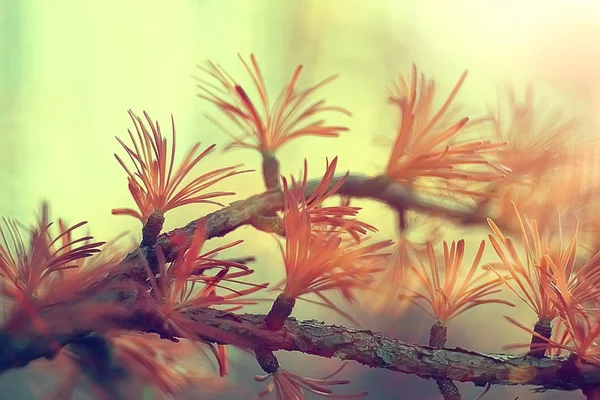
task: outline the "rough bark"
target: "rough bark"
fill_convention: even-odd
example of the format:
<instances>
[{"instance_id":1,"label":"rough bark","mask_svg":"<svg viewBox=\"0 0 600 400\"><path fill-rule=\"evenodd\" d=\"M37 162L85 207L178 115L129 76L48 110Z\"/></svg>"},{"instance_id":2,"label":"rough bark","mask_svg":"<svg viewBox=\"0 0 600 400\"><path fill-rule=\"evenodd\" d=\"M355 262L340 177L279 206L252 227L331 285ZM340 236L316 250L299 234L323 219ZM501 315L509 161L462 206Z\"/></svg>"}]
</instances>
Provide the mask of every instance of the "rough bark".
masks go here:
<instances>
[{"instance_id":1,"label":"rough bark","mask_svg":"<svg viewBox=\"0 0 600 400\"><path fill-rule=\"evenodd\" d=\"M445 346L447 338L447 325L442 322L438 322L431 326L430 332L429 345L434 348L442 348ZM461 395L455 384L449 379L436 379L436 384L444 400L461 400Z\"/></svg>"},{"instance_id":2,"label":"rough bark","mask_svg":"<svg viewBox=\"0 0 600 400\"><path fill-rule=\"evenodd\" d=\"M491 385L529 385L545 389L573 390L588 389L600 384L600 371L581 373L575 366L574 359L562 357L540 359L535 357L498 354L483 354L459 348L443 349L405 343L400 340L386 337L381 333L326 324L315 320L300 321L290 317L280 330L274 331L268 329L264 322L265 314L235 314L212 309L197 309L186 314L190 319L224 334L202 337L206 341L230 345L228 338L236 337L235 346L245 345L250 349L295 351L318 356L358 362L366 366L417 375L424 378L471 382L478 386ZM29 362L41 357L52 358L59 347L88 334L84 324L78 324L75 320L67 332L55 334L52 329L45 333L34 333L33 329L15 331L13 335L0 332L0 372L25 365ZM135 318L121 320L108 315L106 320L125 328L157 333L165 337L173 337L173 332L166 331L150 310L138 312ZM62 313L69 312L70 305L64 304L51 307L39 316L50 323ZM113 297L132 298L123 291L112 293Z\"/></svg>"},{"instance_id":3,"label":"rough bark","mask_svg":"<svg viewBox=\"0 0 600 400\"><path fill-rule=\"evenodd\" d=\"M272 332L265 324L265 315L253 314L234 314L212 309L195 309L185 315L206 328L203 340L223 344L231 344L261 352L282 350L355 361L373 368L382 368L432 379L446 379L483 385L489 384L512 385L530 385L545 389L575 390L580 388L593 397L600 382L600 371L580 372L571 358L537 358L529 356L482 354L462 349L441 349L404 343L375 332L325 324L314 320L300 321L289 317L281 329ZM78 341L90 334L112 328L135 330L157 333L167 339L174 339L176 335L165 328L145 287L147 278L146 272L147 248L138 248L126 256L117 270L103 280L84 290L68 302L49 305L40 308L34 319L24 312L13 317L0 331L0 372L24 366L41 357L53 358L62 346ZM400 185L385 183L369 177L349 176L339 193L345 196L371 198L382 202L397 210L414 209L456 220L462 223L484 222L486 218L481 218L471 210L417 195ZM223 236L239 227L248 224L257 216L270 215L284 207L282 193L273 190L233 203L229 206L200 218L206 221L208 238ZM168 261L172 261L177 251L187 245L180 242L184 236L189 244L199 220L194 220L184 227L160 235L156 242L161 246ZM103 312L85 318L91 306ZM310 182L307 188L307 194L316 188L318 182Z\"/></svg>"}]
</instances>

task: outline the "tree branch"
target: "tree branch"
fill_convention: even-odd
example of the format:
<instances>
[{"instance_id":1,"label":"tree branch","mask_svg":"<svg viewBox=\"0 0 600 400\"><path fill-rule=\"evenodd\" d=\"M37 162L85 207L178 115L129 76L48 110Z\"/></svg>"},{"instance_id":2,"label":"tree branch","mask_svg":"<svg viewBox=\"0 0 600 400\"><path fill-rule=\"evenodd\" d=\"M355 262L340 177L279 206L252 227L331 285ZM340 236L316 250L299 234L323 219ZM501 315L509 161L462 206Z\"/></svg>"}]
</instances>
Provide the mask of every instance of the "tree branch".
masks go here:
<instances>
[{"instance_id":1,"label":"tree branch","mask_svg":"<svg viewBox=\"0 0 600 400\"><path fill-rule=\"evenodd\" d=\"M474 208L461 206L450 201L430 196L424 196L401 185L390 182L384 182L378 177L369 177L361 175L349 175L337 193L338 195L357 198L367 198L381 202L398 211L412 209L436 216L440 216L462 223L485 223L485 216L474 216ZM282 209L284 204L282 191L272 190L252 196L245 200L234 202L229 206L209 214L202 218L191 222L185 226L159 236L158 241L169 261L173 260L177 249L170 246L171 238L178 235L185 235L189 242L200 220L207 220L207 238L221 237L242 226L251 224L254 218L272 214ZM308 181L306 188L306 196L310 196L321 182L320 180ZM344 176L337 176L331 181L331 188Z\"/></svg>"},{"instance_id":2,"label":"tree branch","mask_svg":"<svg viewBox=\"0 0 600 400\"><path fill-rule=\"evenodd\" d=\"M207 328L200 338L206 341L268 351L283 350L356 361L365 365L418 375L425 378L444 378L461 381L469 381L478 385L493 384L523 384L555 389L572 390L600 384L600 372L581 375L569 359L541 359L481 354L460 349L448 350L407 344L370 331L358 330L311 321L298 321L290 317L281 330L271 331L265 326L264 315L246 314L237 315L212 309L196 309L187 313L188 318ZM174 339L177 335L166 327L156 310L156 304L146 291L147 279L146 264L153 247L139 247L127 255L116 272L110 274L103 280L85 289L69 302L48 305L39 309L34 317L24 310L18 310L0 332L0 372L24 366L40 357L53 358L62 347L88 334L116 328L161 334L163 338ZM187 248L200 220L206 221L207 239L223 236L242 226L251 224L256 217L272 215L283 208L283 194L278 190L269 190L209 214L182 227L158 236L157 243L163 250L167 261L173 261L178 251ZM382 202L396 210L412 209L461 221L473 221L473 210L434 198L421 196L406 188L382 178L352 175L348 177L337 194L351 197L368 198ZM306 187L306 194L310 195L321 181L310 181ZM90 308L97 310L102 314L88 315ZM336 177L333 186L342 177ZM477 217L476 222L486 221Z\"/></svg>"},{"instance_id":3,"label":"tree branch","mask_svg":"<svg viewBox=\"0 0 600 400\"><path fill-rule=\"evenodd\" d=\"M326 324L315 320L298 321L294 318L289 318L282 329L274 332L269 330L264 323L264 315L250 314L233 314L211 309L194 310L190 317L194 320L233 334L252 342L254 346L273 351L279 350L294 351L330 358L336 357L342 360L352 360L371 367L380 368L416 375L425 378L444 378L483 386L487 383L499 385L532 385L547 389L571 390L600 384L600 371L583 374L579 373L571 359L565 358L549 358L539 359L529 356L514 356L498 354L483 354L458 348L452 349L436 349L432 347L405 343L399 340L387 338L381 333Z\"/></svg>"},{"instance_id":4,"label":"tree branch","mask_svg":"<svg viewBox=\"0 0 600 400\"><path fill-rule=\"evenodd\" d=\"M209 308L188 311L186 315L190 320L224 334L201 337L205 341L223 344L245 344L250 349L294 351L324 357L355 361L367 366L418 375L423 378L442 379L473 383L479 387L487 384L502 385L531 385L543 390L550 389L567 390L588 389L600 384L600 371L580 372L573 359L562 357L541 359L529 356L515 356L496 354L483 354L458 348L452 349L436 349L432 347L405 343L399 340L388 338L380 333L327 324L313 320L300 321L290 317L281 330L269 331L264 322L265 314L235 314ZM58 348L91 332L75 323L70 329L70 333L50 330L45 333L29 331L25 336L21 331L12 333L0 332L0 372L10 368L21 367L34 359L41 357L51 358ZM118 318L108 317L114 325L120 324L126 329L133 329L168 336L174 335L156 320L151 310L139 310L135 318L118 321ZM40 317L47 322L63 320L58 314L72 312L72 304L50 306ZM130 299L134 297L128 289L117 289L113 294L115 298ZM235 343L228 341L232 337L236 338Z\"/></svg>"},{"instance_id":5,"label":"tree branch","mask_svg":"<svg viewBox=\"0 0 600 400\"><path fill-rule=\"evenodd\" d=\"M234 202L230 205L191 222L185 226L160 235L157 240L157 244L161 247L168 262L173 261L178 251L188 246L200 221L206 220L207 239L224 236L242 226L251 225L257 217L270 216L282 209L284 205L282 192L278 190L270 190L261 194L255 195L243 200ZM361 175L349 175L337 193L339 195L357 198L368 198L384 203L393 209L401 212L407 209L411 209L457 221L459 223L484 223L487 219L474 214L474 209L458 205L447 200L421 195L403 186L378 177L369 177ZM146 282L146 272L143 262L154 257L147 257L150 248L137 248L129 254L122 262L129 267L120 272L139 282ZM310 196L320 183L320 179L307 182L305 195ZM330 187L334 186L344 176L337 176L332 180ZM185 238L185 243L181 245L181 240L172 240L175 238Z\"/></svg>"}]
</instances>

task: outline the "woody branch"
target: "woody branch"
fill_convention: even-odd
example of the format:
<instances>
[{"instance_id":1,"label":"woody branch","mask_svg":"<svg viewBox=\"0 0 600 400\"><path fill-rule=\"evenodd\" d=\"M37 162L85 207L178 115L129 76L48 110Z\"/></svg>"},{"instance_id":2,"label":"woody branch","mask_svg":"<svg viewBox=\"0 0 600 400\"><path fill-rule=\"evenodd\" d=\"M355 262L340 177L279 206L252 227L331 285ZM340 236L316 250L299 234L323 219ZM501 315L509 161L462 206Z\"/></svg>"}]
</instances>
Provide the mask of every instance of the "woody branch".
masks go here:
<instances>
[{"instance_id":1,"label":"woody branch","mask_svg":"<svg viewBox=\"0 0 600 400\"><path fill-rule=\"evenodd\" d=\"M566 358L542 358L477 353L458 348L454 349L441 349L404 343L400 340L388 338L379 333L366 330L360 330L327 324L313 320L299 321L294 318L289 318L282 329L274 332L266 328L263 314L235 314L207 308L190 311L186 315L193 321L237 337L236 346L245 343L255 349L295 351L323 357L336 357L342 360L352 360L371 367L387 369L433 379L442 378L481 385L491 384L502 385L530 385L542 389L574 390L588 388L600 384L600 372L594 371L583 374L573 365L573 360ZM0 371L25 366L28 362L41 357L51 358L60 347L89 333L84 326L73 326L70 333L57 334L54 329L45 334L31 332L28 336L0 334ZM174 334L163 327L149 310L140 310L135 319L119 320L110 317L112 323L120 324L125 328L157 333L168 338ZM73 303L52 305L40 315L49 324L57 314L72 312ZM131 289L114 289L110 297L132 299ZM206 341L217 342L214 337L204 337Z\"/></svg>"},{"instance_id":2,"label":"woody branch","mask_svg":"<svg viewBox=\"0 0 600 400\"><path fill-rule=\"evenodd\" d=\"M423 212L433 216L440 216L458 223L485 223L487 215L478 211L476 215L474 209L423 195L400 184L389 182L382 183L379 178L353 174L347 177L337 194L343 196L358 198L368 198L381 202L398 211L409 209ZM241 201L234 202L229 206L202 217L207 223L207 238L221 237L241 226L249 224L255 219L261 216L268 215L283 208L283 194L279 191L268 191L261 194L255 195ZM169 244L169 240L173 235L184 233L190 240L200 220L195 220L183 227L160 235L157 241L164 251L168 261L172 260L175 254ZM315 180L307 183L306 188L306 195L310 195L321 181ZM334 186L341 178L340 176L333 179L330 186Z\"/></svg>"},{"instance_id":3,"label":"woody branch","mask_svg":"<svg viewBox=\"0 0 600 400\"><path fill-rule=\"evenodd\" d=\"M287 319L282 329L274 332L265 327L264 315L248 314L234 314L207 308L189 311L187 317L217 332L226 332L240 339L234 345L255 349L296 351L319 356L353 360L371 367L383 368L433 379L443 378L476 384L531 385L546 389L576 390L600 385L600 372L593 371L582 374L575 368L571 359L523 357L481 354L460 349L437 349L427 346L410 345L374 332L330 325L314 321L299 321L293 318ZM173 339L176 335L167 329L155 312L147 292L130 283L146 281L144 248L137 248L121 262L121 269L89 288L93 293L82 293L67 303L58 303L44 308L36 318L37 327L42 320L46 329L41 333L27 317L10 329L6 328L0 332L0 371L24 366L40 357L52 358L61 347L92 332L105 323L124 329L158 333L163 337ZM351 175L340 188L339 195L371 198L382 202L395 209L413 209L448 216L459 221L473 220L471 210L437 203L433 200L418 196L403 186L367 177ZM222 236L250 222L254 217L271 213L284 207L281 192L269 191L234 203L227 207L202 217L206 221L207 238ZM96 319L93 326L86 325L86 321L73 319L65 332L65 326L53 326L53 321L65 321L64 316L73 314L73 310L80 306L85 309L85 302L98 302L112 305L107 310L131 307L134 303L137 308L133 316L110 312L103 318ZM183 234L190 241L199 219L185 226L159 236L157 243L163 248L167 259L173 259L177 250L170 247L170 236ZM316 187L317 181L307 184L307 195ZM214 342L216 334L201 339ZM232 344L225 340L221 344Z\"/></svg>"}]
</instances>

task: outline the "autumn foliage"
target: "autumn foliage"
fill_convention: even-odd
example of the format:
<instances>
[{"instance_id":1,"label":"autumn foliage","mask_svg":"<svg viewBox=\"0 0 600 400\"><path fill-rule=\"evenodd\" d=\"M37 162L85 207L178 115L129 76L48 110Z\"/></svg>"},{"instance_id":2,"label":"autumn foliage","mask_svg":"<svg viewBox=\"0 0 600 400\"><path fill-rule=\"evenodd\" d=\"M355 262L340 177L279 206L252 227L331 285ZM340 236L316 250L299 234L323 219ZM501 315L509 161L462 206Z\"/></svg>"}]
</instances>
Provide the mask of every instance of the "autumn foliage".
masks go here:
<instances>
[{"instance_id":1,"label":"autumn foliage","mask_svg":"<svg viewBox=\"0 0 600 400\"><path fill-rule=\"evenodd\" d=\"M337 153L323 162L304 162L301 176L282 174L276 154L281 147L311 135L333 141L350 129L325 122L329 114L352 115L345 109L316 96L335 80L335 75L313 85L301 85L302 65L296 68L273 102L255 55L240 59L250 78L233 77L211 60L199 67L198 96L217 108L210 120L233 141L224 148L258 151L263 158L262 172L267 190L281 195L281 209L248 218L252 226L276 236L282 257L278 260L260 260L260 268L281 268L283 281L260 282L248 265L253 259L227 259L227 251L233 247L252 253L252 241L237 240L217 247L210 244L211 218L201 218L170 234L162 231L170 210L201 202L219 208L234 197L234 177L255 172L240 165L219 167L214 144L183 149L176 145L175 117L169 122L171 137L164 137L160 124L144 112L142 117L128 110L133 126L126 139L116 137L121 148L115 156L122 168L134 206L112 209L112 214L137 218L143 235L138 249L125 248L119 239L104 244L81 232L85 221L69 226L60 218L53 224L46 202L32 227L5 218L0 234L0 279L3 304L3 334L16 336L79 332L73 340L54 343L52 360L33 364L44 372L59 367L64 373L48 399L71 398L82 384L97 398L171 398L193 390L209 393L228 389L229 348L236 347L254 355L266 374L254 378L266 386L257 396L301 400L312 394L327 398L355 398L368 396L368 392L349 393L333 389L350 381L333 377L343 373L343 363L330 377L314 378L295 375L293 364L282 368L272 349L259 348L235 333L235 312L249 305L267 305L263 330L280 331L297 308L316 305L336 312L353 325L361 324L356 300L366 294L388 304L416 306L432 317L430 347L444 348L451 321L475 308L502 305L508 325L529 333L529 343L504 343L499 345L539 359L551 356L568 356L579 373L600 369L600 320L597 310L600 293L600 256L595 223L600 217L596 200L597 184L588 178L597 161L588 141L585 149L576 147L583 141L576 119L538 109L531 86L525 90L525 101L519 102L516 89L509 89L506 101L482 115L463 115L458 101L466 70L448 93L441 93L435 82L413 67L392 82L388 99L399 121L378 176L361 177L362 189L357 189L357 171L339 171ZM366 197L388 203L398 217L396 237L386 237L362 218L361 209L351 204L351 197ZM219 329L198 319L199 311L213 309L231 314L231 329ZM511 313L515 304L527 304L538 323L531 327ZM483 241L456 233L452 228L478 225L490 234ZM450 379L435 380L444 399L460 399L460 394ZM102 290L131 287L133 299L107 299ZM143 314L148 332L126 328ZM403 192L403 202L388 201L394 189ZM74 303L68 315L47 311ZM139 254L144 262L136 262L131 274L122 273ZM556 195L559 186L572 195ZM486 247L494 257L485 259Z\"/></svg>"}]
</instances>

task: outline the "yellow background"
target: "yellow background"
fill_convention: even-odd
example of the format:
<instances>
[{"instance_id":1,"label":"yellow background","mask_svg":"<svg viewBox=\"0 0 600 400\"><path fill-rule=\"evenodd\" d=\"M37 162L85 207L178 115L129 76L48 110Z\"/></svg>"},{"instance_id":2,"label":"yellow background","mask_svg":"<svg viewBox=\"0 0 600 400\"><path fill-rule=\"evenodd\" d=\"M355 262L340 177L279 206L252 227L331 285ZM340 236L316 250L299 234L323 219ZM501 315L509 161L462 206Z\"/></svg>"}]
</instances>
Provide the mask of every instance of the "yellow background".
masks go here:
<instances>
[{"instance_id":1,"label":"yellow background","mask_svg":"<svg viewBox=\"0 0 600 400\"><path fill-rule=\"evenodd\" d=\"M468 114L478 115L493 103L505 83L514 83L518 89L532 81L539 92L567 105L582 117L590 136L597 130L600 101L600 5L594 1L540 0L502 1L480 0L450 1L379 0L282 1L270 0L156 1L0 0L0 215L31 223L43 198L50 202L52 215L73 222L88 220L92 234L103 241L129 230L138 239L139 221L109 214L112 207L132 207L124 175L112 153L124 154L114 137L125 138L131 123L126 112L130 108L140 115L144 109L161 122L165 134L169 134L169 115L175 114L179 156L195 141L222 146L229 140L203 117L205 113L220 117L216 108L196 97L195 66L209 59L223 66L235 79L246 85L251 84L236 54L256 54L273 99L299 62L305 65L300 84L312 84L336 72L341 76L321 92L331 104L343 106L354 114L351 119L334 115L332 122L346 124L352 129L338 140L306 138L286 147L279 153L283 174L298 173L306 157L313 176L323 170L325 157L340 156L339 169L372 174L382 169L387 152L373 144L376 137L393 135L396 115L386 102L387 87L398 72L407 73L413 61L429 76L438 79L441 92L449 90L464 69L471 71L460 97ZM503 321L495 311L475 310L452 326L463 335L450 338L451 345L498 352L508 336L523 340L526 336ZM258 277L276 281L282 274L274 239L245 227L230 237L248 239L243 249L230 251L259 256ZM250 168L261 168L258 156L246 150L223 153L219 152L200 163L202 170L244 162ZM218 187L239 193L232 201L263 190L260 174L233 178ZM383 236L394 236L392 215L380 206L362 202L367 220L381 228ZM209 206L190 206L169 214L166 229L177 227L214 209ZM528 392L495 388L487 399L529 398ZM304 306L296 316L335 319L323 311ZM538 399L572 398L567 394L533 396ZM431 382L430 391L414 398L437 398ZM403 390L421 381L402 378ZM465 397L478 392L468 384L464 389ZM523 323L535 319L523 308ZM425 333L429 322L423 318L419 334ZM356 390L370 390L369 383L363 382ZM408 317L396 321L404 327Z\"/></svg>"}]
</instances>

